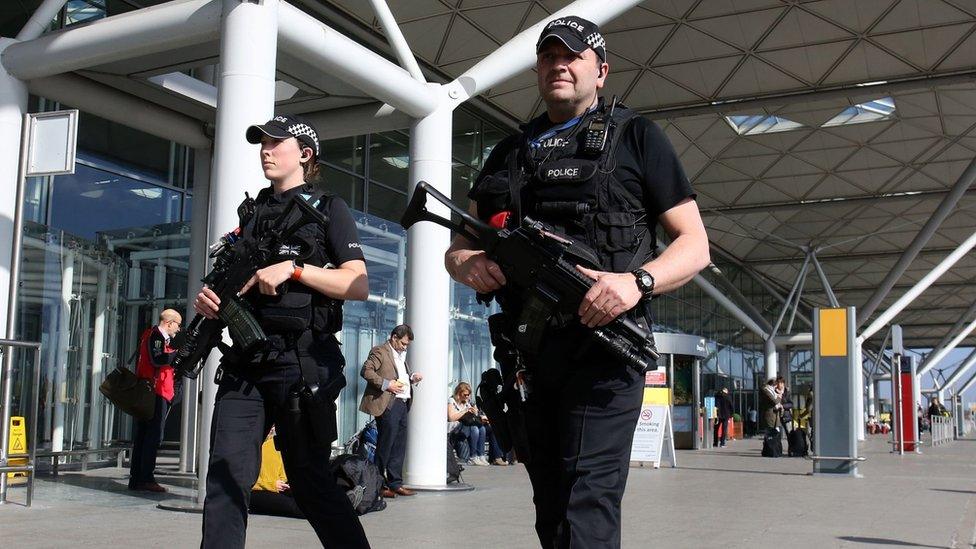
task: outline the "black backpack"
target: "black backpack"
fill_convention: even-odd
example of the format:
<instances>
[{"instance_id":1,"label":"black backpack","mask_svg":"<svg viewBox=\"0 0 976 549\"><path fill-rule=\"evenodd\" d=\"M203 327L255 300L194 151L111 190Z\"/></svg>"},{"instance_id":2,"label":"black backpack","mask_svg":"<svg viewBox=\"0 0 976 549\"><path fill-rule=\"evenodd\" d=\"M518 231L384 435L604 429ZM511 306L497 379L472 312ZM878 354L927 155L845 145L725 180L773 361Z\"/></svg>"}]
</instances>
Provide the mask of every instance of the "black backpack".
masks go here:
<instances>
[{"instance_id":1,"label":"black backpack","mask_svg":"<svg viewBox=\"0 0 976 549\"><path fill-rule=\"evenodd\" d=\"M346 451L350 454L359 456L364 458L370 463L375 463L375 456L376 446L378 439L378 431L375 419L372 419L356 434L346 442Z\"/></svg>"},{"instance_id":2,"label":"black backpack","mask_svg":"<svg viewBox=\"0 0 976 549\"><path fill-rule=\"evenodd\" d=\"M803 457L807 455L808 448L806 432L803 428L798 428L790 431L787 438L788 440L788 455L791 457Z\"/></svg>"},{"instance_id":3,"label":"black backpack","mask_svg":"<svg viewBox=\"0 0 976 549\"><path fill-rule=\"evenodd\" d=\"M461 482L461 473L463 470L463 466L461 466L451 445L449 440L447 446L447 483L449 484L455 482Z\"/></svg>"},{"instance_id":4,"label":"black backpack","mask_svg":"<svg viewBox=\"0 0 976 549\"><path fill-rule=\"evenodd\" d=\"M782 445L781 436L778 430L772 429L764 435L761 455L765 457L782 457Z\"/></svg>"},{"instance_id":5,"label":"black backpack","mask_svg":"<svg viewBox=\"0 0 976 549\"><path fill-rule=\"evenodd\" d=\"M386 504L381 495L383 487L383 479L376 465L359 456L350 454L342 454L333 459L330 464L330 469L336 480L337 485L345 491L358 515L385 509Z\"/></svg>"}]
</instances>

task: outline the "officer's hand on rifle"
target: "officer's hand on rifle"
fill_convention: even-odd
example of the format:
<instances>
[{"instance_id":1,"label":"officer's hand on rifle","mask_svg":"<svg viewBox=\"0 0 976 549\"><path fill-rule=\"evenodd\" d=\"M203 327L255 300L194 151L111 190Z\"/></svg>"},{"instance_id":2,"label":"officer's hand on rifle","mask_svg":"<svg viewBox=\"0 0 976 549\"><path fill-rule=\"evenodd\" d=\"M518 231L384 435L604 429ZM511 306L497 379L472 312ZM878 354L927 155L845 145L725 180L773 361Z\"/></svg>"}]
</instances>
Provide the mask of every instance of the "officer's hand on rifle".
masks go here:
<instances>
[{"instance_id":1,"label":"officer's hand on rifle","mask_svg":"<svg viewBox=\"0 0 976 549\"><path fill-rule=\"evenodd\" d=\"M217 313L219 309L220 300L216 293L205 285L198 294L193 303L195 311L200 314L209 319L218 319Z\"/></svg>"},{"instance_id":2,"label":"officer's hand on rifle","mask_svg":"<svg viewBox=\"0 0 976 549\"><path fill-rule=\"evenodd\" d=\"M497 263L487 258L485 252L481 250L459 249L449 252L448 260L448 271L453 275L454 279L470 287L480 293L489 293L502 287L506 282L505 277Z\"/></svg>"},{"instance_id":3,"label":"officer's hand on rifle","mask_svg":"<svg viewBox=\"0 0 976 549\"><path fill-rule=\"evenodd\" d=\"M578 312L581 323L590 328L600 327L610 323L621 314L631 309L638 303L642 296L633 274L629 273L617 273L598 271L590 269L577 265L579 272L596 281L582 299Z\"/></svg>"},{"instance_id":4,"label":"officer's hand on rifle","mask_svg":"<svg viewBox=\"0 0 976 549\"><path fill-rule=\"evenodd\" d=\"M243 295L249 291L253 286L257 285L261 294L273 296L277 294L276 288L286 281L290 279L295 270L292 260L287 260L259 270L245 283L238 295Z\"/></svg>"}]
</instances>

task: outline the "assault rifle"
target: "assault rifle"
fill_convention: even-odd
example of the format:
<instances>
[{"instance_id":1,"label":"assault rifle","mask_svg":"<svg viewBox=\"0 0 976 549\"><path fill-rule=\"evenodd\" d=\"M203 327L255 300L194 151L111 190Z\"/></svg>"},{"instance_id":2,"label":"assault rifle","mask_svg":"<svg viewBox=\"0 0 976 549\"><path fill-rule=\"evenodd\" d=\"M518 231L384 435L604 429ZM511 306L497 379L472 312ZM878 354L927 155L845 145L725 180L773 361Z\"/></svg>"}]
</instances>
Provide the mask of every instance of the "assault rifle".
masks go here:
<instances>
[{"instance_id":1,"label":"assault rifle","mask_svg":"<svg viewBox=\"0 0 976 549\"><path fill-rule=\"evenodd\" d=\"M213 260L213 269L201 280L221 299L217 319L209 319L198 313L185 330L187 339L179 349L172 363L176 377L196 378L202 361L208 357L214 347L219 347L223 353L229 348L221 340L223 328L227 326L231 338L243 355L251 354L260 350L267 342L267 337L254 315L252 306L238 292L257 270L266 267L282 245L303 226L314 223L327 227L328 218L299 195L293 198L271 228L259 239L241 238L241 227L225 235L212 246L209 255ZM248 196L238 211L242 218L253 215L254 201Z\"/></svg>"},{"instance_id":2,"label":"assault rifle","mask_svg":"<svg viewBox=\"0 0 976 549\"><path fill-rule=\"evenodd\" d=\"M514 323L513 344L521 351L533 354L538 352L546 328L550 326L563 327L579 322L578 307L594 281L579 272L575 265L602 270L596 254L585 246L553 231L541 222L525 217L518 228L498 230L473 217L425 182L419 182L401 221L402 227L407 228L419 221L431 221L467 238L486 252L487 257L498 263L507 281L507 288L513 289L521 300L521 313ZM628 365L642 372L650 366L649 361L658 359L651 333L626 316L620 315L609 324L591 330L591 337ZM430 212L425 205L429 194L459 218L458 222ZM479 296L479 301L489 302L492 296Z\"/></svg>"}]
</instances>

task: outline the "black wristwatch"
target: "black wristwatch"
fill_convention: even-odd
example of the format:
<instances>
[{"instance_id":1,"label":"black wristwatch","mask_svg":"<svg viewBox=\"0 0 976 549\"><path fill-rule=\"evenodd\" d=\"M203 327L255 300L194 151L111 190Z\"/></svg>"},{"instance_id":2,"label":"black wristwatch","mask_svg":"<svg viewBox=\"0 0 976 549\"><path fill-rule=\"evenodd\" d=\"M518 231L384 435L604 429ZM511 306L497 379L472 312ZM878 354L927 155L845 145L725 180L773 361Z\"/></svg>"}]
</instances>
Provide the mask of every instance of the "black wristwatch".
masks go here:
<instances>
[{"instance_id":1,"label":"black wristwatch","mask_svg":"<svg viewBox=\"0 0 976 549\"><path fill-rule=\"evenodd\" d=\"M650 273L643 269L637 269L631 272L635 277L637 286L642 294L642 299L652 299L655 283L655 279Z\"/></svg>"}]
</instances>

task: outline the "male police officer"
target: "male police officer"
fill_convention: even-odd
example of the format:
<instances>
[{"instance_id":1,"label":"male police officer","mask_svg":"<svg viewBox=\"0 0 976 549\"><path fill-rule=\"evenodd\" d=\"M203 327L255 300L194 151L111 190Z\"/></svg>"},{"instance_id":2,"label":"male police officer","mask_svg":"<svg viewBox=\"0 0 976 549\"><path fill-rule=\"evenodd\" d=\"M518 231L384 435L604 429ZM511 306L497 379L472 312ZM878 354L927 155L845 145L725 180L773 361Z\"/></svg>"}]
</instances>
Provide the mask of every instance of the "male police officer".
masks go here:
<instances>
[{"instance_id":1,"label":"male police officer","mask_svg":"<svg viewBox=\"0 0 976 549\"><path fill-rule=\"evenodd\" d=\"M627 477L631 442L642 399L643 376L588 340L586 330L606 324L625 313L649 330L648 302L652 296L682 286L709 262L707 237L688 181L667 138L657 126L618 104L615 108L597 96L609 72L604 39L595 24L578 17L563 17L547 24L537 44L538 88L548 111L522 127L522 132L496 145L470 193L472 213L495 223L517 224L527 214L595 250L605 270L578 269L595 282L579 307L580 325L547 331L540 353L520 358L526 364L531 390L524 404L529 451L527 467L534 490L537 532L543 547L618 547L620 543L620 505ZM457 237L444 257L451 277L482 293L496 292L505 314L518 313L519 303L505 294L505 278L500 267L463 237ZM650 261L657 223L670 235L671 243L661 255Z\"/></svg>"},{"instance_id":2,"label":"male police officer","mask_svg":"<svg viewBox=\"0 0 976 549\"><path fill-rule=\"evenodd\" d=\"M259 471L261 445L272 424L276 427L275 443L281 454L294 498L325 547L368 548L364 531L344 491L339 488L328 468L331 444L336 438L335 399L344 383L344 359L334 334L341 329L343 299L366 299L368 288L364 257L359 244L355 222L342 199L315 191L307 182L316 175L319 146L317 133L310 123L293 116L279 115L262 125L250 126L246 135L249 142L261 145L260 160L266 178L273 184L259 192L252 212L242 207L241 238L258 238L273 229L292 199L305 200L328 218L328 229L312 223L297 230L288 242L281 246L269 265L257 271L239 292L253 305L258 321L269 338L269 344L257 354L247 355L233 348L222 357L212 428L212 443L203 521L203 548L244 547L248 498ZM221 303L217 295L205 286L193 304L198 313L214 319Z\"/></svg>"}]
</instances>

